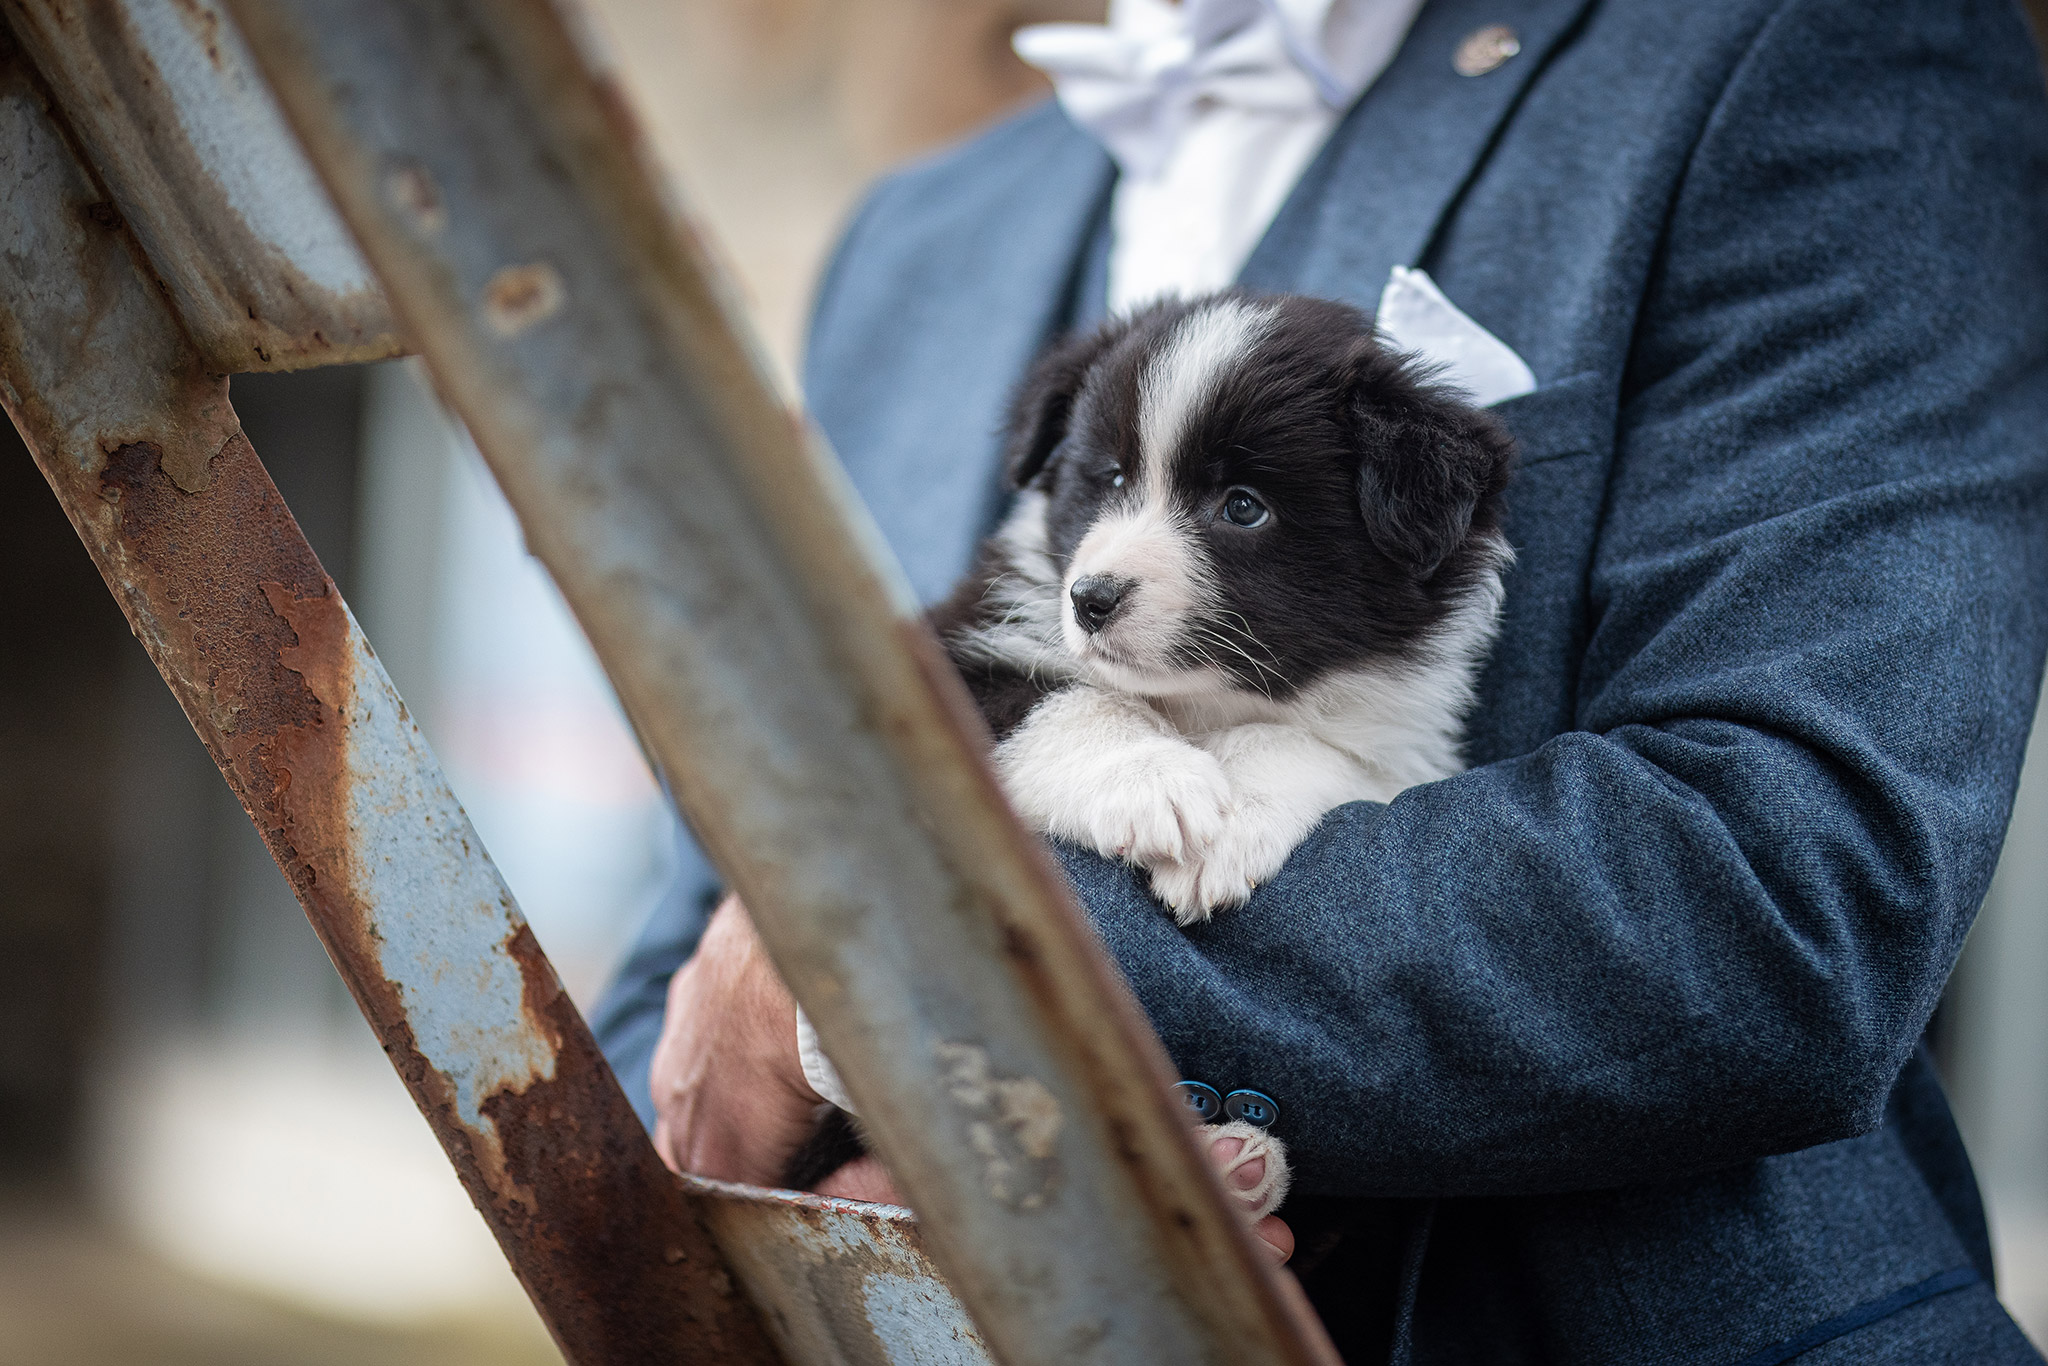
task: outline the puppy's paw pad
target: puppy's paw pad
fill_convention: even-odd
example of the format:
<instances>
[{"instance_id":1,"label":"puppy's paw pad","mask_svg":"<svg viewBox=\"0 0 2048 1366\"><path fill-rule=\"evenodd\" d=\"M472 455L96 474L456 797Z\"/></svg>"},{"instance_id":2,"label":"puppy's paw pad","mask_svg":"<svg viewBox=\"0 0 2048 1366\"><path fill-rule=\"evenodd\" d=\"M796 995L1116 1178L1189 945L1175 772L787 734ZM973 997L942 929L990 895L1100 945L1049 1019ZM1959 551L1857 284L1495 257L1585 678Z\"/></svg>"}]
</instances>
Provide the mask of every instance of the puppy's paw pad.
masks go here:
<instances>
[{"instance_id":1,"label":"puppy's paw pad","mask_svg":"<svg viewBox=\"0 0 2048 1366\"><path fill-rule=\"evenodd\" d=\"M1284 1144L1267 1131L1239 1120L1203 1128L1198 1133L1234 1204L1253 1222L1271 1214L1284 1201L1291 1182L1291 1169Z\"/></svg>"}]
</instances>

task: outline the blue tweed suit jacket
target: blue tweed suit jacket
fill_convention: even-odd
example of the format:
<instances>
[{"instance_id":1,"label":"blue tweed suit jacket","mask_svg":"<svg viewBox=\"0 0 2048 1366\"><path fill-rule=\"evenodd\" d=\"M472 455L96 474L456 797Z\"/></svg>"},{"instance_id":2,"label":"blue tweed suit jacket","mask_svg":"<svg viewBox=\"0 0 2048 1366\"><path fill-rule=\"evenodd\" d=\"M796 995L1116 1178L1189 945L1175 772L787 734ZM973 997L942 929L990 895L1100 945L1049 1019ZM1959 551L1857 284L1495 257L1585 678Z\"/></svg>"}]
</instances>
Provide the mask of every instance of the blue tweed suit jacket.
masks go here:
<instances>
[{"instance_id":1,"label":"blue tweed suit jacket","mask_svg":"<svg viewBox=\"0 0 2048 1366\"><path fill-rule=\"evenodd\" d=\"M1523 448L1508 520L1518 557L1463 776L1334 813L1250 905L1183 933L1118 863L1063 848L1072 882L1186 1077L1272 1094L1298 1165L1299 1270L1349 1360L1430 1363L2038 1362L1995 1301L1979 1197L1920 1039L1994 868L2048 642L2048 113L2030 38L2008 0L1433 0L1389 69L1341 125L1245 269L1244 284L1374 305L1393 265L1414 264L1531 364L1541 387L1499 408ZM997 511L996 435L1005 395L1048 338L1099 313L1111 163L1050 104L882 183L853 222L820 293L806 379L810 403L922 594L942 596ZM695 943L708 873L658 914L598 1020L610 1053L642 1110L663 982ZM1486 77L1457 76L1450 57L1463 34L1504 19L1520 32L1521 54Z\"/></svg>"}]
</instances>

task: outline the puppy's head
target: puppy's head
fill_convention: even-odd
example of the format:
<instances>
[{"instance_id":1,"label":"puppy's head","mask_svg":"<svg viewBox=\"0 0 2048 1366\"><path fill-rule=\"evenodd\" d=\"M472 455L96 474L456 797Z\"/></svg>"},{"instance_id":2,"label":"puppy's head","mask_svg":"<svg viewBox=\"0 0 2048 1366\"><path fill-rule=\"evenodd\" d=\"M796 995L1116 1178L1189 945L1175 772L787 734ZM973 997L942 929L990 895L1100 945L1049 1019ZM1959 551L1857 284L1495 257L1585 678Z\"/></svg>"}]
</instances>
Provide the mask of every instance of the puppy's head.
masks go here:
<instances>
[{"instance_id":1,"label":"puppy's head","mask_svg":"<svg viewBox=\"0 0 2048 1366\"><path fill-rule=\"evenodd\" d=\"M1369 319L1345 305L1297 297L1260 298L1234 293L1158 305L1056 347L1036 367L1013 408L1007 473L1022 495L1011 535L1026 535L1058 574L1062 644L1081 673L1112 687L1162 697L1232 688L1283 698L1340 668L1425 656L1458 610L1495 584L1504 553L1497 508L1513 462L1512 441L1495 419L1431 385L1426 374L1377 343Z\"/></svg>"}]
</instances>

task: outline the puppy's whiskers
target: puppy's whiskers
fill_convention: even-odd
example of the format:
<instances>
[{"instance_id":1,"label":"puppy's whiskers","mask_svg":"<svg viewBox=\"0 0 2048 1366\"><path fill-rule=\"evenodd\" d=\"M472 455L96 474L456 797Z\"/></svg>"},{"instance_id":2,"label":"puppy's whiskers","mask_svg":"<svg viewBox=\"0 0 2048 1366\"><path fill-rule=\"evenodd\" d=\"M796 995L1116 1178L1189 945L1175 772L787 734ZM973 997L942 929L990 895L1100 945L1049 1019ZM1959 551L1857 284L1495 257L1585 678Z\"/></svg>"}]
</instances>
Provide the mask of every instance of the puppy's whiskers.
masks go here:
<instances>
[{"instance_id":1,"label":"puppy's whiskers","mask_svg":"<svg viewBox=\"0 0 2048 1366\"><path fill-rule=\"evenodd\" d=\"M1230 664L1216 657L1206 647L1219 647L1232 657L1250 666L1252 673L1246 681L1270 698L1275 687L1284 688L1290 685L1273 652L1261 642L1241 615L1221 609L1212 609L1211 620L1191 622L1192 633L1204 647L1205 662L1229 672L1239 672ZM1263 653L1264 659L1247 648L1248 644Z\"/></svg>"}]
</instances>

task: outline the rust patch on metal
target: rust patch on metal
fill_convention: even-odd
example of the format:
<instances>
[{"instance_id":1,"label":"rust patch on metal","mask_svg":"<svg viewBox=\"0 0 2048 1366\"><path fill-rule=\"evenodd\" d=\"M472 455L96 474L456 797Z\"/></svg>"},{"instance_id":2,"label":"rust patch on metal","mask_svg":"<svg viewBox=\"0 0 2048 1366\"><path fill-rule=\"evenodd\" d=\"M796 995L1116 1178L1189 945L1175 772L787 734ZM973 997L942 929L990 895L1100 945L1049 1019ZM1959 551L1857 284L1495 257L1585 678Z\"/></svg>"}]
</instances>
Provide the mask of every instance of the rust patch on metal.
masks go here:
<instances>
[{"instance_id":1,"label":"rust patch on metal","mask_svg":"<svg viewBox=\"0 0 2048 1366\"><path fill-rule=\"evenodd\" d=\"M501 338L509 340L520 336L559 311L567 300L566 287L558 271L546 261L504 267L496 272L486 285L483 301L483 316L491 331Z\"/></svg>"},{"instance_id":2,"label":"rust patch on metal","mask_svg":"<svg viewBox=\"0 0 2048 1366\"><path fill-rule=\"evenodd\" d=\"M592 1123L624 1112L625 1098L529 929L522 927L507 946L522 970L526 1015L558 1047L555 1076L488 1098L482 1107L498 1128L508 1174L534 1194L532 1207L508 1206L500 1214L508 1235L535 1251L574 1246L576 1286L533 1281L562 1259L528 1256L520 1273L536 1296L560 1307L555 1331L560 1339L603 1346L595 1361L773 1361L744 1300L739 1298L684 1188L662 1165L636 1123Z\"/></svg>"},{"instance_id":3,"label":"rust patch on metal","mask_svg":"<svg viewBox=\"0 0 2048 1366\"><path fill-rule=\"evenodd\" d=\"M218 69L223 65L220 47L220 14L192 0L172 0L181 19L193 32L195 37L206 52L211 63Z\"/></svg>"},{"instance_id":4,"label":"rust patch on metal","mask_svg":"<svg viewBox=\"0 0 2048 1366\"><path fill-rule=\"evenodd\" d=\"M458 1119L453 1085L420 1054L400 991L381 974L374 913L351 884L352 848L347 733L356 685L352 627L342 602L245 439L237 435L219 455L209 488L193 497L171 481L156 442L127 442L108 454L95 491L113 516L85 519L108 534L94 549L131 616L299 898L342 975L568 1358L576 1363L774 1362L750 1306L735 1293L689 1195L659 1163L585 1026L529 930L522 926L505 946L521 970L523 1013L556 1054L555 1076L488 1097L482 1107L496 1128L494 1161L481 1161L483 1144Z\"/></svg>"},{"instance_id":5,"label":"rust patch on metal","mask_svg":"<svg viewBox=\"0 0 2048 1366\"><path fill-rule=\"evenodd\" d=\"M266 743L281 730L319 724L323 708L298 673L284 666L279 652L297 643L289 623L275 613L257 575L302 600L323 597L333 590L257 460L252 447L238 434L218 452L216 476L224 486L196 499L167 470L164 447L153 441L128 441L110 452L98 478L99 494L117 509L118 549L131 574L128 594L147 612L145 640L156 638L181 679L205 697L204 724L194 721L223 766L255 782L255 790L237 793L268 808L271 779ZM281 832L275 811L264 811L265 838Z\"/></svg>"},{"instance_id":6,"label":"rust patch on metal","mask_svg":"<svg viewBox=\"0 0 2048 1366\"><path fill-rule=\"evenodd\" d=\"M348 665L349 623L337 590L323 578L320 592L308 594L297 586L262 580L256 586L274 615L293 637L274 651L279 670L299 676L301 693L314 704L309 714L298 723L251 735L246 727L225 742L230 754L261 765L270 782L265 809L277 822L279 847L288 850L291 861L279 863L302 898L317 895L329 903L331 915L353 908L346 884L351 841L345 802L352 785L345 754L346 728L354 680ZM363 964L351 963L360 976Z\"/></svg>"},{"instance_id":7,"label":"rust patch on metal","mask_svg":"<svg viewBox=\"0 0 2048 1366\"><path fill-rule=\"evenodd\" d=\"M445 203L437 184L428 170L418 162L406 161L392 167L385 176L385 190L393 205L398 208L423 236L432 237L444 229L447 222Z\"/></svg>"},{"instance_id":8,"label":"rust patch on metal","mask_svg":"<svg viewBox=\"0 0 2048 1366\"><path fill-rule=\"evenodd\" d=\"M350 674L345 665L350 632L348 619L339 609L338 597L330 590L308 600L285 584L266 582L258 584L273 611L291 627L298 643L280 649L279 658L284 667L299 674L309 689L332 713L345 714L348 705Z\"/></svg>"},{"instance_id":9,"label":"rust patch on metal","mask_svg":"<svg viewBox=\"0 0 2048 1366\"><path fill-rule=\"evenodd\" d=\"M226 381L220 376L197 371L183 376L167 376L162 380L176 414L138 425L111 425L99 433L102 450L114 451L131 444L147 445L155 454L156 462L177 488L190 495L204 491L213 479L213 464L240 434L239 422L229 402Z\"/></svg>"}]
</instances>

